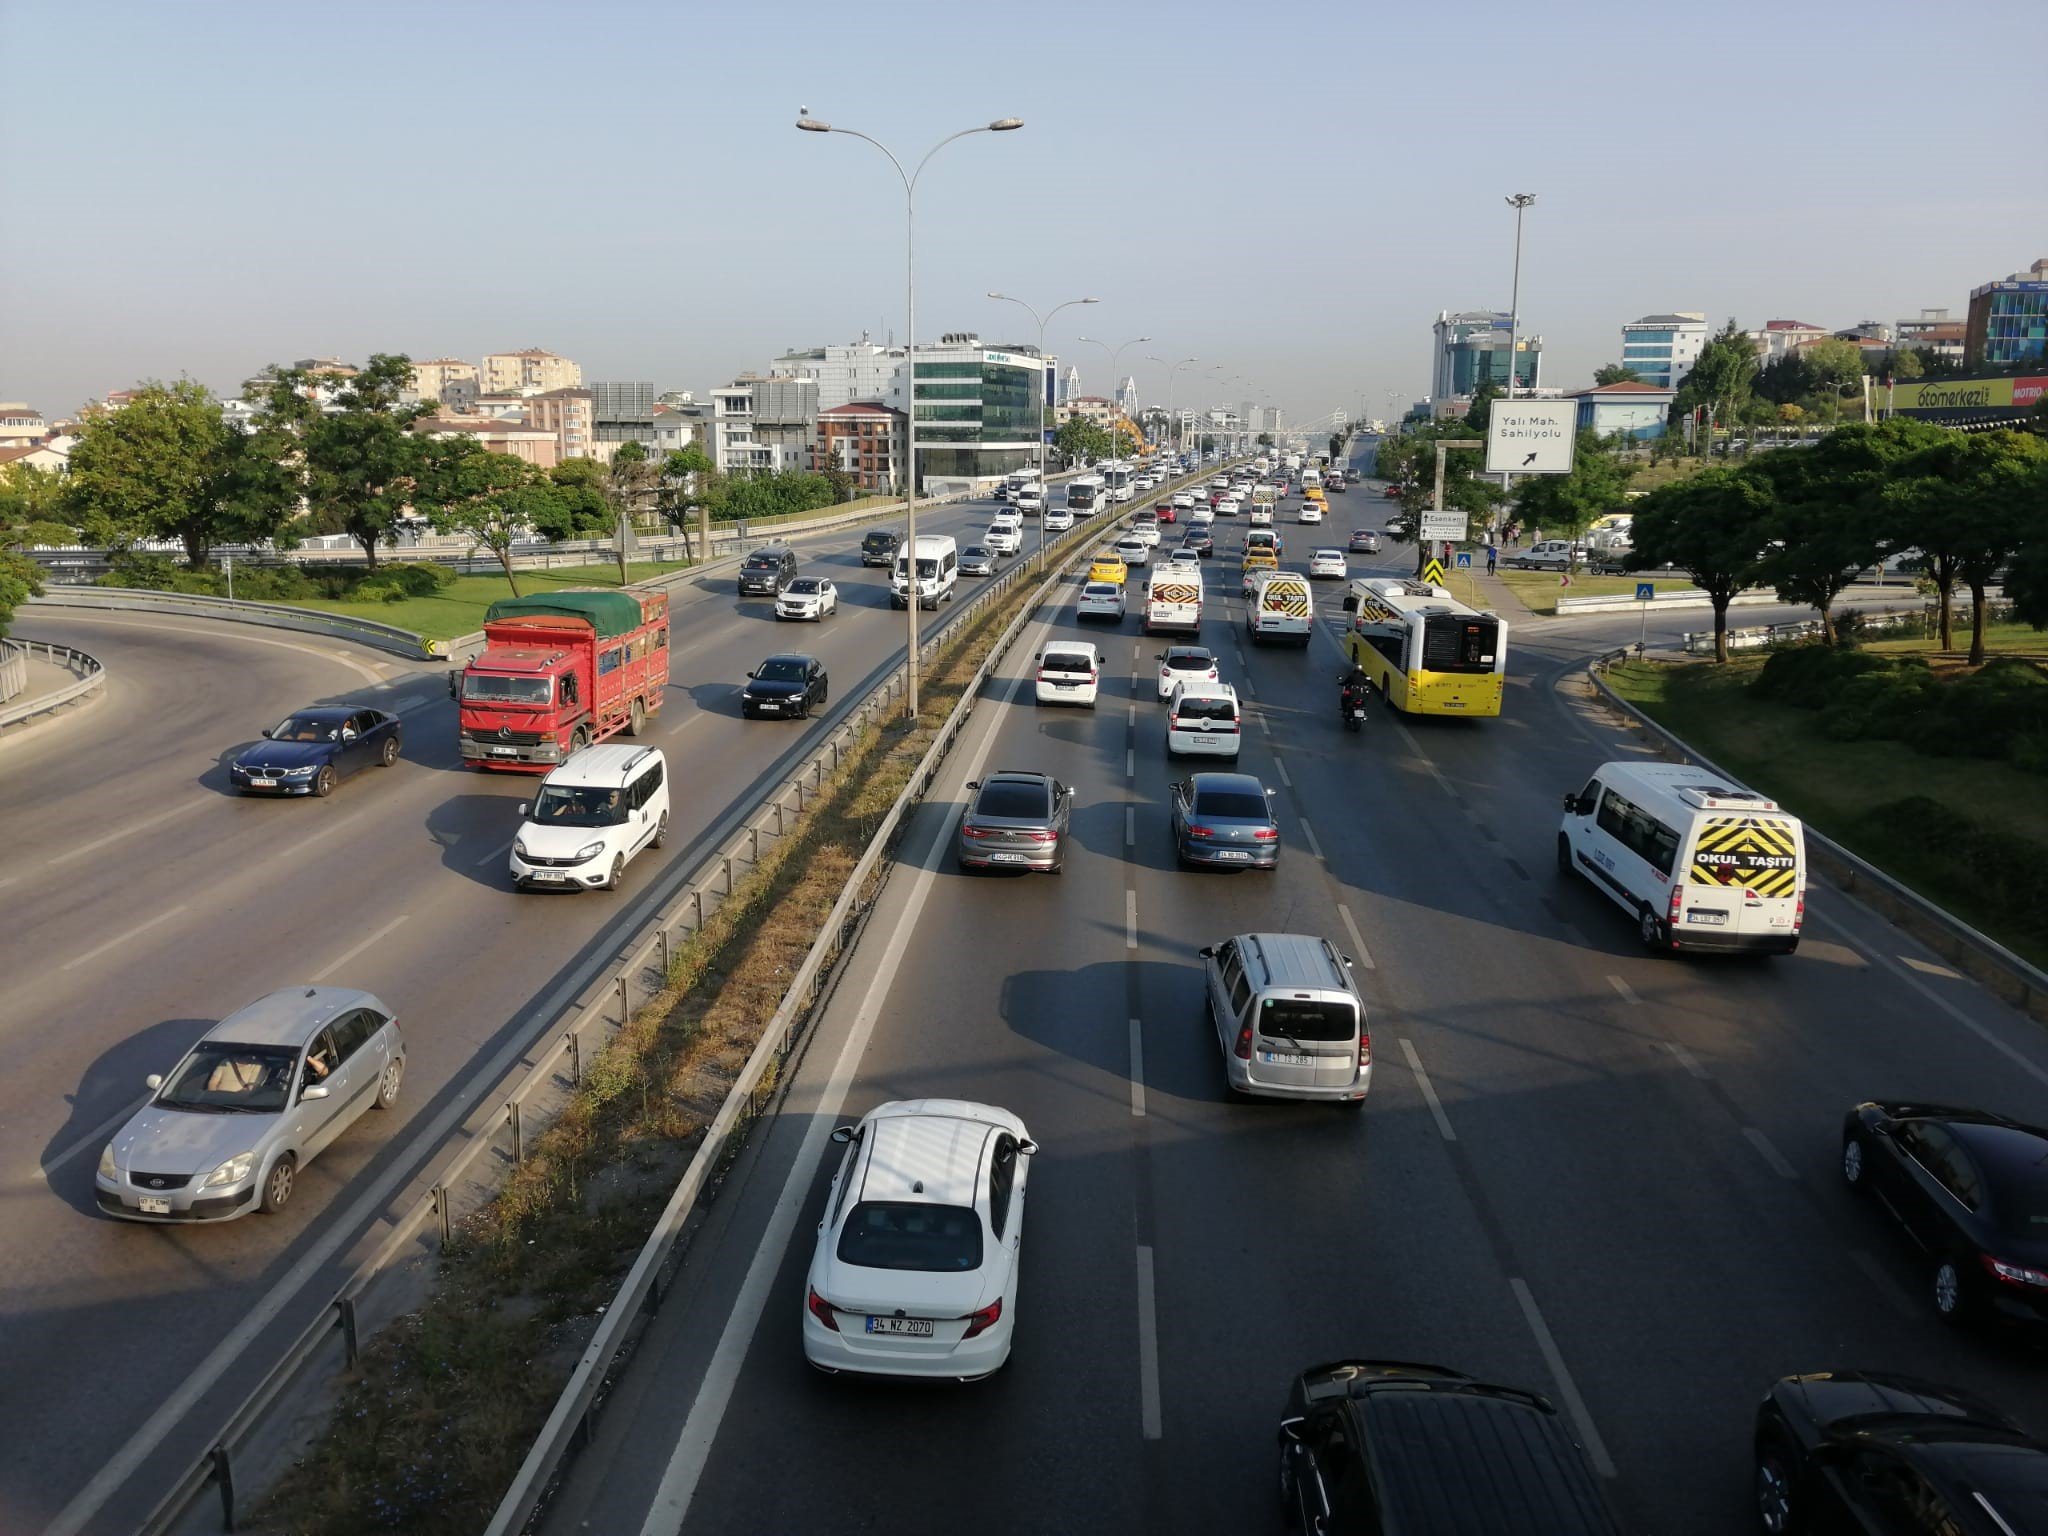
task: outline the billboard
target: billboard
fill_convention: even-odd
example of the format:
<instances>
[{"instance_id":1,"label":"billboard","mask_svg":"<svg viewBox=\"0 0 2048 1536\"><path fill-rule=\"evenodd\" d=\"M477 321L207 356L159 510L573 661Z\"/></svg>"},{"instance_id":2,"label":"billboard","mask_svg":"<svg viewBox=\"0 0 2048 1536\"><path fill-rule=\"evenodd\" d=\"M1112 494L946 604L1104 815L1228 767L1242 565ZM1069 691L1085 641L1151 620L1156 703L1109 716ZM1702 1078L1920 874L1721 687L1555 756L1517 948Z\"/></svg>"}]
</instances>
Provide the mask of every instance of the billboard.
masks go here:
<instances>
[{"instance_id":1,"label":"billboard","mask_svg":"<svg viewBox=\"0 0 2048 1536\"><path fill-rule=\"evenodd\" d=\"M2048 392L2048 376L1926 380L1895 385L1885 393L1884 402L1890 412L1935 420L1948 419L1962 420L2003 415L2021 416L2033 410Z\"/></svg>"}]
</instances>

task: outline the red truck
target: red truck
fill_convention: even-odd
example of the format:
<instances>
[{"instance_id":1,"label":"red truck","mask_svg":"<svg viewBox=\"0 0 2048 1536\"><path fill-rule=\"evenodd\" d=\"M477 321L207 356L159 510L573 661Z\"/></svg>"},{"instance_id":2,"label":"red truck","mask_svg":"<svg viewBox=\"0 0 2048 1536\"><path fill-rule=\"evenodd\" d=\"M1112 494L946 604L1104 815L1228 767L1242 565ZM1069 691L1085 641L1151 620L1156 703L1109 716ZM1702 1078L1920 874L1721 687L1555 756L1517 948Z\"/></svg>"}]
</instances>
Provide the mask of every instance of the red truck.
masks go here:
<instances>
[{"instance_id":1,"label":"red truck","mask_svg":"<svg viewBox=\"0 0 2048 1536\"><path fill-rule=\"evenodd\" d=\"M578 749L619 732L638 736L664 702L669 670L669 601L666 593L630 588L556 591L545 595L499 600L486 612L485 647L450 684L459 701L459 747L464 763L480 768L543 773Z\"/></svg>"}]
</instances>

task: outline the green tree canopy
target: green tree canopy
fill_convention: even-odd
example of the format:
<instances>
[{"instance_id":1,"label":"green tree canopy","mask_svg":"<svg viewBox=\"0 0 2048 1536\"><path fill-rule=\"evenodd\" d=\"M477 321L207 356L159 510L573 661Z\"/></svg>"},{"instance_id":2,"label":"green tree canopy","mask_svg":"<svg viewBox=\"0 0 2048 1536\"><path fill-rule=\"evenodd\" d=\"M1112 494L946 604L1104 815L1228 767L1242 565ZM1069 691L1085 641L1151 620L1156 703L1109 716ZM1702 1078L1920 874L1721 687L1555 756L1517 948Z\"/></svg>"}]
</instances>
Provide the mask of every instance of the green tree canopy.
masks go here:
<instances>
[{"instance_id":1,"label":"green tree canopy","mask_svg":"<svg viewBox=\"0 0 2048 1536\"><path fill-rule=\"evenodd\" d=\"M1500 385L1489 378L1481 382L1475 391L1464 419L1465 425L1476 433L1485 433L1490 419L1491 404L1505 393Z\"/></svg>"},{"instance_id":2,"label":"green tree canopy","mask_svg":"<svg viewBox=\"0 0 2048 1536\"><path fill-rule=\"evenodd\" d=\"M1072 462L1076 463L1107 458L1111 451L1111 438L1104 428L1082 416L1074 413L1061 423L1055 435L1054 446Z\"/></svg>"},{"instance_id":3,"label":"green tree canopy","mask_svg":"<svg viewBox=\"0 0 2048 1536\"><path fill-rule=\"evenodd\" d=\"M1640 382L1640 375L1633 367L1619 363L1601 366L1595 373L1594 382L1596 386L1604 386L1626 382Z\"/></svg>"},{"instance_id":4,"label":"green tree canopy","mask_svg":"<svg viewBox=\"0 0 2048 1536\"><path fill-rule=\"evenodd\" d=\"M40 566L28 556L10 551L0 551L0 638L9 634L15 610L31 596L40 595L43 590Z\"/></svg>"},{"instance_id":5,"label":"green tree canopy","mask_svg":"<svg viewBox=\"0 0 2048 1536\"><path fill-rule=\"evenodd\" d=\"M1772 501L1771 544L1758 573L1773 584L1784 601L1811 604L1819 614L1825 644L1838 642L1832 605L1854 576L1878 557L1888 542L1879 507L1881 488L1893 465L1913 450L1907 434L1858 425L1829 434L1809 449L1778 449L1755 457L1746 468L1768 491Z\"/></svg>"},{"instance_id":6,"label":"green tree canopy","mask_svg":"<svg viewBox=\"0 0 2048 1536\"><path fill-rule=\"evenodd\" d=\"M1631 540L1637 559L1647 567L1674 566L1685 571L1713 603L1716 661L1727 661L1727 611L1732 598L1756 579L1760 558L1770 536L1771 497L1766 485L1744 470L1713 466L1687 479L1667 484L1633 503Z\"/></svg>"},{"instance_id":7,"label":"green tree canopy","mask_svg":"<svg viewBox=\"0 0 2048 1536\"><path fill-rule=\"evenodd\" d=\"M76 538L76 530L69 522L70 510L65 500L63 479L59 472L17 462L0 468L0 544L23 548L40 544L69 544Z\"/></svg>"},{"instance_id":8,"label":"green tree canopy","mask_svg":"<svg viewBox=\"0 0 2048 1536\"><path fill-rule=\"evenodd\" d=\"M511 552L518 540L549 515L560 498L557 489L537 468L515 456L485 451L469 440L428 438L422 442L414 467L414 504L431 519L437 530L461 534L498 558L514 596L520 595Z\"/></svg>"},{"instance_id":9,"label":"green tree canopy","mask_svg":"<svg viewBox=\"0 0 2048 1536\"><path fill-rule=\"evenodd\" d=\"M541 519L534 524L536 532L553 543L572 538L600 536L612 531L612 511L607 497L608 469L602 462L587 457L562 460L547 471L547 478L556 494L542 510Z\"/></svg>"},{"instance_id":10,"label":"green tree canopy","mask_svg":"<svg viewBox=\"0 0 2048 1536\"><path fill-rule=\"evenodd\" d=\"M1715 421L1726 424L1739 420L1759 372L1755 347L1732 317L1707 343L1678 388L1673 401L1671 420L1678 421L1700 406L1710 409Z\"/></svg>"},{"instance_id":11,"label":"green tree canopy","mask_svg":"<svg viewBox=\"0 0 2048 1536\"><path fill-rule=\"evenodd\" d=\"M1618 458L1613 443L1596 432L1582 429L1577 436L1572 472L1564 475L1529 475L1515 483L1513 499L1518 520L1530 528L1542 528L1546 534L1567 537L1580 533L1598 517L1621 509L1633 469Z\"/></svg>"}]
</instances>

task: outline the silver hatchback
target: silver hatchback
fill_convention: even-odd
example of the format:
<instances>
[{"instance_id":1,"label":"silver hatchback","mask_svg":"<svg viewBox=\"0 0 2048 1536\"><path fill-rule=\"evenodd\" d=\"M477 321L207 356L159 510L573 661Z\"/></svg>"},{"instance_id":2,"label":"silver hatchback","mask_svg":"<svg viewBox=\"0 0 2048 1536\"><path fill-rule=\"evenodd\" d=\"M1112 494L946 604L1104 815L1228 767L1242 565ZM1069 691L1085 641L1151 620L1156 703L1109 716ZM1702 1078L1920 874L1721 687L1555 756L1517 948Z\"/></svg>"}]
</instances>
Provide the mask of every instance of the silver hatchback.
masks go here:
<instances>
[{"instance_id":1,"label":"silver hatchback","mask_svg":"<svg viewBox=\"0 0 2048 1536\"><path fill-rule=\"evenodd\" d=\"M957 842L957 861L963 870L1003 868L1061 873L1073 791L1046 773L1005 770L967 786L974 796L961 820Z\"/></svg>"},{"instance_id":2,"label":"silver hatchback","mask_svg":"<svg viewBox=\"0 0 2048 1536\"><path fill-rule=\"evenodd\" d=\"M392 1012L368 991L304 985L270 993L213 1026L168 1075L150 1075L151 1100L117 1133L102 1154L96 1178L97 1201L106 1214L131 1220L170 1222L232 1219L259 1207L274 1214L290 1200L298 1171L368 1108L390 1109L401 1089L405 1044Z\"/></svg>"}]
</instances>

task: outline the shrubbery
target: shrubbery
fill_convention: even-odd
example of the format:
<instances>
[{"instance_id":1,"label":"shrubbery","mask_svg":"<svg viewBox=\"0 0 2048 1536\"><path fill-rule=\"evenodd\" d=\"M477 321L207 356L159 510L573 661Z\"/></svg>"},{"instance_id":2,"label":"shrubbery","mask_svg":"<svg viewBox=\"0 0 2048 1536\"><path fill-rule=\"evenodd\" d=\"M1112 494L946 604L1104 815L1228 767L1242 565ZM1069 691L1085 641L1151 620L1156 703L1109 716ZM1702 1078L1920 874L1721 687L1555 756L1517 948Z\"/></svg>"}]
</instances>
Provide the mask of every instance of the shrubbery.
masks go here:
<instances>
[{"instance_id":1,"label":"shrubbery","mask_svg":"<svg viewBox=\"0 0 2048 1536\"><path fill-rule=\"evenodd\" d=\"M240 565L234 573L234 597L239 600L288 603L313 598L398 602L413 596L429 596L449 586L457 577L452 568L429 562L387 562L375 571L356 566ZM98 585L224 597L229 594L226 572L212 566L196 572L165 556L122 551L111 556L111 571L99 579Z\"/></svg>"},{"instance_id":2,"label":"shrubbery","mask_svg":"<svg viewBox=\"0 0 2048 1536\"><path fill-rule=\"evenodd\" d=\"M1967 756L2006 761L2029 771L2048 772L2048 673L2034 662L2012 657L1996 658L1972 673L1945 679L1916 656L1887 657L1817 645L1801 645L1774 652L1749 690L1754 696L1819 712L1821 731L1834 740L1897 740L1929 756Z\"/></svg>"},{"instance_id":3,"label":"shrubbery","mask_svg":"<svg viewBox=\"0 0 2048 1536\"><path fill-rule=\"evenodd\" d=\"M1856 827L1874 840L1901 851L1912 868L1893 869L1892 873L1916 877L1942 895L1960 872L1967 878L1971 900L1997 910L2026 938L2048 939L2048 846L2014 834L2010 828L1985 826L1927 796L1914 796L1873 808L1859 819Z\"/></svg>"}]
</instances>

